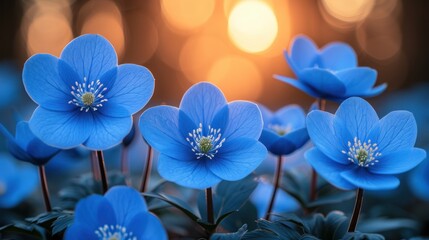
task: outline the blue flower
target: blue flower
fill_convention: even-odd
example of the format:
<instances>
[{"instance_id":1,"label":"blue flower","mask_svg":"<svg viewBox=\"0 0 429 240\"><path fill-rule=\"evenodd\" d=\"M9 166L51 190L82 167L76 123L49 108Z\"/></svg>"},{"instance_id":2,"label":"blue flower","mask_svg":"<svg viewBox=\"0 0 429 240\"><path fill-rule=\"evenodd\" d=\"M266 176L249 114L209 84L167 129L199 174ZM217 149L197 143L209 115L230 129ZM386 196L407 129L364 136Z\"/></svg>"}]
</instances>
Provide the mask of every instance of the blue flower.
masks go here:
<instances>
[{"instance_id":1,"label":"blue flower","mask_svg":"<svg viewBox=\"0 0 429 240\"><path fill-rule=\"evenodd\" d=\"M11 154L17 159L31 163L35 165L44 165L54 156L61 150L47 145L34 135L30 129L28 122L21 121L17 123L15 137L0 123L0 132L5 136L8 141L8 149Z\"/></svg>"},{"instance_id":2,"label":"blue flower","mask_svg":"<svg viewBox=\"0 0 429 240\"><path fill-rule=\"evenodd\" d=\"M302 108L296 105L289 105L284 107L273 113L268 109L261 105L259 105L262 115L264 123L264 128L261 135L260 140L267 148L272 153L276 155L287 155L302 147L307 142L309 138L305 124L306 115Z\"/></svg>"},{"instance_id":3,"label":"blue flower","mask_svg":"<svg viewBox=\"0 0 429 240\"><path fill-rule=\"evenodd\" d=\"M74 221L65 234L65 239L73 240L78 239L92 240L105 239L144 240L160 240L167 239L167 234L159 219L148 211L147 205L140 193L130 187L122 186L116 186L111 188L104 196L94 194L79 201L76 207L74 217Z\"/></svg>"},{"instance_id":4,"label":"blue flower","mask_svg":"<svg viewBox=\"0 0 429 240\"><path fill-rule=\"evenodd\" d=\"M141 66L130 64L117 65L117 56L111 44L100 35L83 35L70 42L62 52L60 58L47 54L37 54L28 59L24 66L23 79L26 90L30 96L39 106L34 112L29 122L31 130L43 141L48 144L60 148L72 148L82 144L88 148L95 150L103 150L119 144L132 128L132 119L131 115L143 108L153 94L154 86L154 79L149 70Z\"/></svg>"},{"instance_id":5,"label":"blue flower","mask_svg":"<svg viewBox=\"0 0 429 240\"><path fill-rule=\"evenodd\" d=\"M3 108L9 106L14 106L10 103L14 103L17 99L19 95L18 92L18 85L20 78L19 80L20 73L16 70L16 66L11 63L7 62L3 62L1 63L0 64L0 108Z\"/></svg>"},{"instance_id":6,"label":"blue flower","mask_svg":"<svg viewBox=\"0 0 429 240\"><path fill-rule=\"evenodd\" d=\"M414 170L410 176L409 186L413 193L419 198L426 201L429 201L429 193L428 189L429 183L429 161L426 161L419 166L419 167Z\"/></svg>"},{"instance_id":7,"label":"blue flower","mask_svg":"<svg viewBox=\"0 0 429 240\"><path fill-rule=\"evenodd\" d=\"M354 97L346 100L339 107L335 115L317 110L310 113L307 118L307 128L311 139L315 146L306 153L306 158L316 171L329 182L339 188L346 189L352 189L359 188L371 190L393 189L399 185L399 179L391 175L402 173L413 168L426 158L426 151L414 147L417 134L417 127L413 115L407 111L393 111L380 120L375 111L368 102L360 98Z\"/></svg>"},{"instance_id":8,"label":"blue flower","mask_svg":"<svg viewBox=\"0 0 429 240\"><path fill-rule=\"evenodd\" d=\"M376 81L377 74L376 70L366 67L358 67L356 54L350 46L344 43L338 42L331 43L319 50L312 40L305 36L299 36L294 39L289 52L284 52L285 58L298 79L296 80L288 77L277 75L273 76L277 79L287 83L299 89L316 98L322 98L336 101L340 101L352 96L369 97L378 95L386 89L387 85L383 84L374 88L373 87Z\"/></svg>"},{"instance_id":9,"label":"blue flower","mask_svg":"<svg viewBox=\"0 0 429 240\"><path fill-rule=\"evenodd\" d=\"M15 206L20 203L23 199L29 195L36 189L38 181L38 175L36 169L33 167L24 165L18 166L15 161L5 154L0 154L0 208L10 208Z\"/></svg>"},{"instance_id":10,"label":"blue flower","mask_svg":"<svg viewBox=\"0 0 429 240\"><path fill-rule=\"evenodd\" d=\"M186 187L202 189L213 186L222 180L235 181L243 178L257 168L267 155L267 149L258 141L263 127L262 119L260 111L256 104L244 101L236 101L228 103L220 90L210 83L199 83L190 88L184 95L179 108L168 106L159 106L148 109L142 115L140 119L140 129L143 136L152 147L160 152L158 163L158 171L163 178Z\"/></svg>"},{"instance_id":11,"label":"blue flower","mask_svg":"<svg viewBox=\"0 0 429 240\"><path fill-rule=\"evenodd\" d=\"M258 217L261 218L265 215L268 208L269 203L274 187L272 184L265 182L261 181L256 188L252 194L250 201L254 204L256 208L258 213ZM278 213L288 213L292 212L297 211L300 207L299 203L292 197L286 193L286 192L279 188L276 195L274 203L273 211L271 212Z\"/></svg>"}]
</instances>

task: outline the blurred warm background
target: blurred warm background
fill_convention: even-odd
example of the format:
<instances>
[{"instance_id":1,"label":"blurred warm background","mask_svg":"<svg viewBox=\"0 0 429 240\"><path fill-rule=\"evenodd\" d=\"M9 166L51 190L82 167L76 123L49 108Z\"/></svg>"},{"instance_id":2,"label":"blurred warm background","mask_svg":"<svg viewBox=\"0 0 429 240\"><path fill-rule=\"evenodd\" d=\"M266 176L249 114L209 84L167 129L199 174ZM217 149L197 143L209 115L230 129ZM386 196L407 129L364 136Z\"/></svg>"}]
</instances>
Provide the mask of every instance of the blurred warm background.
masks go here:
<instances>
[{"instance_id":1,"label":"blurred warm background","mask_svg":"<svg viewBox=\"0 0 429 240\"><path fill-rule=\"evenodd\" d=\"M425 71L428 67L427 27L429 2L421 1L373 0L302 0L298 1L286 0L125 0L118 1L104 0L23 0L17 1L1 0L0 11L0 27L2 31L0 39L0 60L11 61L20 69L27 58L36 53L50 53L58 56L65 45L76 36L87 33L98 33L104 35L114 45L121 63L134 63L146 66L153 72L156 80L156 89L152 104L163 103L177 105L182 95L191 84L201 81L210 81L219 86L230 100L245 99L261 102L275 109L287 103L298 102L308 107L312 99L301 92L272 78L273 73L293 76L283 57L283 50L287 48L292 38L298 34L305 34L315 40L319 47L331 41L343 41L352 45L358 53L359 64L373 67L379 71L378 83L389 82L388 92L411 86L428 78Z\"/></svg>"}]
</instances>

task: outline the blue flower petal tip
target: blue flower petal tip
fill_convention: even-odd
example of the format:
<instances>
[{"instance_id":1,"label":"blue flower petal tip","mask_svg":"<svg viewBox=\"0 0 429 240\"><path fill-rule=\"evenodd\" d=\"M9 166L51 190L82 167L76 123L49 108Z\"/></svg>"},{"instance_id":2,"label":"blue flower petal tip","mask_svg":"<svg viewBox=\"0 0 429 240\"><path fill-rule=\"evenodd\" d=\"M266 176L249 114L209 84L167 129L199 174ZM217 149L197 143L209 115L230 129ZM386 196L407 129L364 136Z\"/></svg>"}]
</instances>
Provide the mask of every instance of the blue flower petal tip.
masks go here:
<instances>
[{"instance_id":1,"label":"blue flower petal tip","mask_svg":"<svg viewBox=\"0 0 429 240\"><path fill-rule=\"evenodd\" d=\"M291 154L303 146L309 139L305 124L306 115L303 109L297 105L288 105L273 113L266 107L260 104L259 107L262 113L264 124L264 129L261 135L260 140L267 148L273 154L281 156Z\"/></svg>"},{"instance_id":2,"label":"blue flower petal tip","mask_svg":"<svg viewBox=\"0 0 429 240\"><path fill-rule=\"evenodd\" d=\"M393 175L408 171L416 166L426 158L426 151L414 147L417 135L417 126L413 115L407 111L394 111L379 119L375 111L369 103L359 97L353 97L344 101L339 107L335 115L320 111L312 111L307 117L307 127L309 135L315 147L306 154L306 158L316 171L329 182L335 186L344 189L352 189L359 188L373 190L391 189L399 186L399 179Z\"/></svg>"},{"instance_id":3,"label":"blue flower petal tip","mask_svg":"<svg viewBox=\"0 0 429 240\"><path fill-rule=\"evenodd\" d=\"M71 226L66 230L64 239L68 240L81 239L144 239L167 240L167 234L159 219L148 211L144 200L140 193L130 187L122 186L114 186L104 196L96 195L92 195L80 200L77 205L75 211L75 217Z\"/></svg>"},{"instance_id":4,"label":"blue flower petal tip","mask_svg":"<svg viewBox=\"0 0 429 240\"><path fill-rule=\"evenodd\" d=\"M47 54L37 54L28 59L24 65L23 74L23 80L25 88L31 99L39 105L30 119L30 127L36 136L49 145L59 148L68 149L81 145L93 150L104 150L119 144L131 129L132 123L131 116L143 108L152 96L154 88L154 78L148 69L134 64L123 64L118 66L116 53L112 45L101 35L87 34L72 40L62 51L60 58Z\"/></svg>"},{"instance_id":5,"label":"blue flower petal tip","mask_svg":"<svg viewBox=\"0 0 429 240\"><path fill-rule=\"evenodd\" d=\"M385 86L382 85L374 87L376 80L376 70L366 67L358 67L357 62L357 55L351 46L345 43L339 42L333 42L328 44L319 50L315 43L309 38L303 35L299 35L293 40L289 51L284 51L284 57L295 74L297 78L296 80L282 76L276 75L273 77L299 89L316 98L322 98L335 101L342 101L352 96L367 97L371 97L379 95L385 90Z\"/></svg>"},{"instance_id":6,"label":"blue flower petal tip","mask_svg":"<svg viewBox=\"0 0 429 240\"><path fill-rule=\"evenodd\" d=\"M166 179L186 187L201 189L211 187L223 180L235 181L245 177L258 167L267 155L267 150L258 140L264 127L260 111L256 104L244 101L236 101L228 103L220 90L212 84L204 82L193 85L184 95L179 108L168 106L159 106L148 109L141 116L139 124L140 130L145 140L160 153L158 168L160 175Z\"/></svg>"}]
</instances>

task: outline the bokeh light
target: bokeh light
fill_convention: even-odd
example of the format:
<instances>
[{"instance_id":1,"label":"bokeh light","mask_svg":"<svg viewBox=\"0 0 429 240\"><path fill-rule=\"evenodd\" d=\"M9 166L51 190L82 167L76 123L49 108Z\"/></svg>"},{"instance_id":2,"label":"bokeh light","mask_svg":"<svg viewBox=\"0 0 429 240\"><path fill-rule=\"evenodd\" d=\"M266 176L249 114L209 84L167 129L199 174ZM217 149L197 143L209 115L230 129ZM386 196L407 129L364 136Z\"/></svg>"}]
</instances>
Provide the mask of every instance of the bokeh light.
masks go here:
<instances>
[{"instance_id":1,"label":"bokeh light","mask_svg":"<svg viewBox=\"0 0 429 240\"><path fill-rule=\"evenodd\" d=\"M230 14L228 20L228 34L235 45L240 49L246 52L253 53L258 53L267 50L272 44L276 38L278 31L278 24L277 19L271 7L263 1L255 0L242 1L235 5Z\"/></svg>"},{"instance_id":2,"label":"bokeh light","mask_svg":"<svg viewBox=\"0 0 429 240\"><path fill-rule=\"evenodd\" d=\"M102 35L110 41L114 47L120 60L124 53L125 42L123 26L121 13L118 8L116 4L112 1L106 0L93 0L88 2L80 9L79 13L78 20L80 27L80 34L87 34L89 33Z\"/></svg>"},{"instance_id":3,"label":"bokeh light","mask_svg":"<svg viewBox=\"0 0 429 240\"><path fill-rule=\"evenodd\" d=\"M237 100L241 99L252 100L257 100L262 91L263 85L261 73L256 65L251 61L245 58L235 55L229 55L216 61L211 67L208 73L207 78L208 81L213 83L221 89L226 96L228 100Z\"/></svg>"},{"instance_id":4,"label":"bokeh light","mask_svg":"<svg viewBox=\"0 0 429 240\"><path fill-rule=\"evenodd\" d=\"M375 2L374 0L350 0L346 1L342 0L322 0L321 2L326 11L332 16L341 21L346 22L357 22L362 20L366 18L371 11Z\"/></svg>"},{"instance_id":5,"label":"bokeh light","mask_svg":"<svg viewBox=\"0 0 429 240\"><path fill-rule=\"evenodd\" d=\"M161 9L164 17L169 25L178 30L185 31L189 31L199 27L203 25L212 15L214 11L215 5L215 0L161 0Z\"/></svg>"}]
</instances>

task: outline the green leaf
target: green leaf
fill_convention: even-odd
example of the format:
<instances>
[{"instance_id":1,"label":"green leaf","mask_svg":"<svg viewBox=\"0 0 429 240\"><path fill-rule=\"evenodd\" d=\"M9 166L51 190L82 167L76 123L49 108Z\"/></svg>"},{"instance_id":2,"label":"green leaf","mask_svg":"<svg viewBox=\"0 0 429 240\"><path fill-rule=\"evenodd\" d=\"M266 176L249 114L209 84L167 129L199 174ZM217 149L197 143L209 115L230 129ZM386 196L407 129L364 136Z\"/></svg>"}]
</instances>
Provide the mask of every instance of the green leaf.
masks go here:
<instances>
[{"instance_id":1,"label":"green leaf","mask_svg":"<svg viewBox=\"0 0 429 240\"><path fill-rule=\"evenodd\" d=\"M52 234L55 235L61 233L63 233L73 222L74 218L74 214L68 213L70 214L65 214L59 217L53 222L51 226L52 228Z\"/></svg>"},{"instance_id":2,"label":"green leaf","mask_svg":"<svg viewBox=\"0 0 429 240\"><path fill-rule=\"evenodd\" d=\"M47 230L42 227L32 223L26 222L15 222L17 223L7 225L0 228L0 236L4 237L9 235L14 236L15 236L27 237L23 239L28 239L28 237L32 237L35 239L46 240L47 238Z\"/></svg>"},{"instance_id":3,"label":"green leaf","mask_svg":"<svg viewBox=\"0 0 429 240\"><path fill-rule=\"evenodd\" d=\"M217 233L213 234L210 238L210 240L240 240L242 237L247 231L247 226L245 223L237 232L231 233Z\"/></svg>"}]
</instances>

